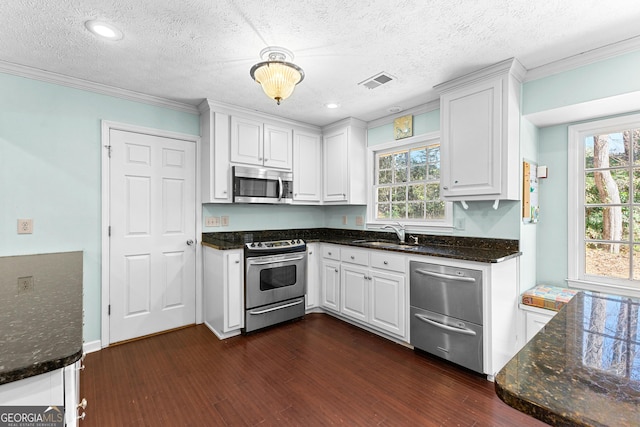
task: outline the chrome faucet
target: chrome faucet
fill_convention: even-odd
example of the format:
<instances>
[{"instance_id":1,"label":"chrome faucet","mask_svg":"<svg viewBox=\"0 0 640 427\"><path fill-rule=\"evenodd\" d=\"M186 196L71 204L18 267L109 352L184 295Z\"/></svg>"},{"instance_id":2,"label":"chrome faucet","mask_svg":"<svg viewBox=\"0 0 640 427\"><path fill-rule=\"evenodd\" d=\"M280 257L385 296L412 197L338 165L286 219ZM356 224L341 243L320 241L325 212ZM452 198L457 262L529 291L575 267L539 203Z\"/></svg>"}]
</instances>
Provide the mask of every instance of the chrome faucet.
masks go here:
<instances>
[{"instance_id":1,"label":"chrome faucet","mask_svg":"<svg viewBox=\"0 0 640 427\"><path fill-rule=\"evenodd\" d=\"M388 224L381 228L386 229L393 229L395 232L400 241L400 243L405 243L405 226L399 223L395 223L398 225L396 226Z\"/></svg>"}]
</instances>

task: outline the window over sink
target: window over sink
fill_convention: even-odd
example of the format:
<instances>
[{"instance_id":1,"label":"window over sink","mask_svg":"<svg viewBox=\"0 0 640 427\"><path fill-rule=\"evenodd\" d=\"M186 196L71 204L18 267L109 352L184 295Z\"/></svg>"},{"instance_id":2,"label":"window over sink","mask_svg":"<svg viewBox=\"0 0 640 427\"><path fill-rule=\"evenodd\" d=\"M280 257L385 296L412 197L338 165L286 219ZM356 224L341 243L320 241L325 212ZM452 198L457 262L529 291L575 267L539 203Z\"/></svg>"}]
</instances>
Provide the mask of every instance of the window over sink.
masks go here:
<instances>
[{"instance_id":1,"label":"window over sink","mask_svg":"<svg viewBox=\"0 0 640 427\"><path fill-rule=\"evenodd\" d=\"M370 147L372 165L370 169L372 183L368 206L369 224L382 224L399 223L417 228L428 227L450 227L452 223L452 210L451 203L440 199L440 144L439 135L433 134L428 137L413 137L411 142L400 143L394 142Z\"/></svg>"}]
</instances>

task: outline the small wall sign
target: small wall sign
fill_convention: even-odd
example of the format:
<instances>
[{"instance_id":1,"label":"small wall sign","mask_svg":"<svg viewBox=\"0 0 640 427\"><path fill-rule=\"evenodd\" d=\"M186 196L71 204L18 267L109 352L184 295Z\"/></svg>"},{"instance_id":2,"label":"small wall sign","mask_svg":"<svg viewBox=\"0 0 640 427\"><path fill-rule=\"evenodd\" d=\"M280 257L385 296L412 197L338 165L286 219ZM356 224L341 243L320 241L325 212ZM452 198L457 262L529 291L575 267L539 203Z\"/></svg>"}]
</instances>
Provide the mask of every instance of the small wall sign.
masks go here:
<instances>
[{"instance_id":1,"label":"small wall sign","mask_svg":"<svg viewBox=\"0 0 640 427\"><path fill-rule=\"evenodd\" d=\"M412 115L407 115L394 119L394 137L396 140L405 138L413 136L412 119Z\"/></svg>"}]
</instances>

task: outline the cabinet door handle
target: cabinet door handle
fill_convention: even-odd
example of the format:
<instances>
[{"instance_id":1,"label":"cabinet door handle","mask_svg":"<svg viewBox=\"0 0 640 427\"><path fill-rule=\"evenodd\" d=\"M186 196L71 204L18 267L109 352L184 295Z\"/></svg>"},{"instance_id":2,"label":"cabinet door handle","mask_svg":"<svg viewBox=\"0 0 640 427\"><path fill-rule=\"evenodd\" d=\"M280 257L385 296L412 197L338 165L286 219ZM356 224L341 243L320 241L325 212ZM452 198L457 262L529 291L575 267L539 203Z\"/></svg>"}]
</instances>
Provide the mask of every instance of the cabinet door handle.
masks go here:
<instances>
[{"instance_id":1,"label":"cabinet door handle","mask_svg":"<svg viewBox=\"0 0 640 427\"><path fill-rule=\"evenodd\" d=\"M328 255L331 256L332 254L332 252L328 252Z\"/></svg>"},{"instance_id":2,"label":"cabinet door handle","mask_svg":"<svg viewBox=\"0 0 640 427\"><path fill-rule=\"evenodd\" d=\"M336 268L335 271L336 272L340 271Z\"/></svg>"},{"instance_id":3,"label":"cabinet door handle","mask_svg":"<svg viewBox=\"0 0 640 427\"><path fill-rule=\"evenodd\" d=\"M388 265L388 261L383 261L384 266L385 265Z\"/></svg>"},{"instance_id":4,"label":"cabinet door handle","mask_svg":"<svg viewBox=\"0 0 640 427\"><path fill-rule=\"evenodd\" d=\"M235 263L238 264L241 262L238 260L236 260Z\"/></svg>"},{"instance_id":5,"label":"cabinet door handle","mask_svg":"<svg viewBox=\"0 0 640 427\"><path fill-rule=\"evenodd\" d=\"M355 258L354 256L350 256L350 257L353 261Z\"/></svg>"},{"instance_id":6,"label":"cabinet door handle","mask_svg":"<svg viewBox=\"0 0 640 427\"><path fill-rule=\"evenodd\" d=\"M311 251L309 251L309 255L313 255L313 252Z\"/></svg>"},{"instance_id":7,"label":"cabinet door handle","mask_svg":"<svg viewBox=\"0 0 640 427\"><path fill-rule=\"evenodd\" d=\"M444 190L448 190L448 186L444 186L442 187Z\"/></svg>"}]
</instances>

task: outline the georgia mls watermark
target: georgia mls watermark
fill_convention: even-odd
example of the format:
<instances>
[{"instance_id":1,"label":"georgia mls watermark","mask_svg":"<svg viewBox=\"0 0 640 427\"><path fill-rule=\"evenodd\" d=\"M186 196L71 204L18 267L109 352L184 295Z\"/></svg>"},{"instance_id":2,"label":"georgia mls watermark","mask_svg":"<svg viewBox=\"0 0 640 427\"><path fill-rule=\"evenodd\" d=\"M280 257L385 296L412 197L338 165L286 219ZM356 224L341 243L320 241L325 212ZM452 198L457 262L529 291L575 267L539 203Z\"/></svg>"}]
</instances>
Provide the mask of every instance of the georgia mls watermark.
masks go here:
<instances>
[{"instance_id":1,"label":"georgia mls watermark","mask_svg":"<svg viewBox=\"0 0 640 427\"><path fill-rule=\"evenodd\" d=\"M56 406L0 406L0 427L64 427L64 408Z\"/></svg>"}]
</instances>

